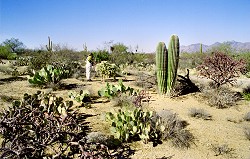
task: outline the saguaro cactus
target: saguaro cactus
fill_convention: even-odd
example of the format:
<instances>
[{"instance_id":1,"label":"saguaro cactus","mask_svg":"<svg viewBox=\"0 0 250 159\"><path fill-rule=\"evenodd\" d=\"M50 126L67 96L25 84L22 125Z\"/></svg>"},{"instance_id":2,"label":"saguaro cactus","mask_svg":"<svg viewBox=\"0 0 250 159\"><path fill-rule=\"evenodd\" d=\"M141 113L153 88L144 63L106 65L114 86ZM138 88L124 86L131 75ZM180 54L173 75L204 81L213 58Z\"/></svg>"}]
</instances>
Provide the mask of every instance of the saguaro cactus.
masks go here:
<instances>
[{"instance_id":1,"label":"saguaro cactus","mask_svg":"<svg viewBox=\"0 0 250 159\"><path fill-rule=\"evenodd\" d=\"M52 40L51 42L50 37L48 37L49 42L48 45L46 45L47 50L50 52L52 52Z\"/></svg>"},{"instance_id":2,"label":"saguaro cactus","mask_svg":"<svg viewBox=\"0 0 250 159\"><path fill-rule=\"evenodd\" d=\"M164 93L170 94L172 90L175 83L176 78L177 74L178 63L179 59L179 39L177 35L172 35L170 39L169 45L167 50L166 46L164 42L160 42L157 47L156 57L157 77L158 86L158 90L160 94L166 94Z\"/></svg>"},{"instance_id":3,"label":"saguaro cactus","mask_svg":"<svg viewBox=\"0 0 250 159\"><path fill-rule=\"evenodd\" d=\"M168 47L168 63L167 84L167 92L168 94L171 93L172 90L175 83L176 77L177 77L177 73L179 58L179 39L177 35L172 35L170 39L170 41Z\"/></svg>"},{"instance_id":4,"label":"saguaro cactus","mask_svg":"<svg viewBox=\"0 0 250 159\"><path fill-rule=\"evenodd\" d=\"M203 52L202 43L200 43L200 52L202 55Z\"/></svg>"},{"instance_id":5,"label":"saguaro cactus","mask_svg":"<svg viewBox=\"0 0 250 159\"><path fill-rule=\"evenodd\" d=\"M164 42L159 42L158 47L157 45L156 60L157 76L158 90L160 94L164 94L166 93L167 85L167 50L166 46Z\"/></svg>"}]
</instances>

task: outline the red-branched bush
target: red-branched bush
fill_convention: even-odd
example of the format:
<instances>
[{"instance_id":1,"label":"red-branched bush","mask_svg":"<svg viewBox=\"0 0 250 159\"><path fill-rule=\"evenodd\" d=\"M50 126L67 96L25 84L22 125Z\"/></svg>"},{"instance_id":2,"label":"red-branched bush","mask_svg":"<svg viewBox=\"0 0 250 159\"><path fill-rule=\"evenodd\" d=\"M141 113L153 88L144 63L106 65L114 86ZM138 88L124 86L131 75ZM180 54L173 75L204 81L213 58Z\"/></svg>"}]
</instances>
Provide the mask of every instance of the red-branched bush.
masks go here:
<instances>
[{"instance_id":1,"label":"red-branched bush","mask_svg":"<svg viewBox=\"0 0 250 159\"><path fill-rule=\"evenodd\" d=\"M205 58L202 64L197 67L198 72L199 70L199 75L207 78L210 79L215 82L216 86L218 87L224 84L226 84L228 83L232 85L236 82L236 77L239 77L241 73L244 73L246 69L246 63L243 59L237 60L236 60L225 54L221 52L216 52L212 54L213 55Z\"/></svg>"}]
</instances>

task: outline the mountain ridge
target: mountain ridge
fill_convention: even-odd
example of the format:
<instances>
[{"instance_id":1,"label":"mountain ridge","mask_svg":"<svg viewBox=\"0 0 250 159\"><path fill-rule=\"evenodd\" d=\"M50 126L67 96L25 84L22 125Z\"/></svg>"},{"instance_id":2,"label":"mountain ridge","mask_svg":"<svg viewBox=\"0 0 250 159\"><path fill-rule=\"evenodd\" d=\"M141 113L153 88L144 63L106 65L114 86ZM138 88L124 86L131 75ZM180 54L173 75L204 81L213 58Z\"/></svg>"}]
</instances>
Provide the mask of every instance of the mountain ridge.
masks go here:
<instances>
[{"instance_id":1,"label":"mountain ridge","mask_svg":"<svg viewBox=\"0 0 250 159\"><path fill-rule=\"evenodd\" d=\"M222 44L228 44L234 49L237 51L244 50L250 50L250 42L239 42L232 40L233 41L221 42L223 43L218 42L212 43L214 44L208 45L202 44L202 48L203 52L205 52L213 48L214 47L218 46ZM181 45L180 47L180 51L181 53L188 52L186 53L200 52L200 43L194 43L196 44L192 44L185 46L186 45Z\"/></svg>"}]
</instances>

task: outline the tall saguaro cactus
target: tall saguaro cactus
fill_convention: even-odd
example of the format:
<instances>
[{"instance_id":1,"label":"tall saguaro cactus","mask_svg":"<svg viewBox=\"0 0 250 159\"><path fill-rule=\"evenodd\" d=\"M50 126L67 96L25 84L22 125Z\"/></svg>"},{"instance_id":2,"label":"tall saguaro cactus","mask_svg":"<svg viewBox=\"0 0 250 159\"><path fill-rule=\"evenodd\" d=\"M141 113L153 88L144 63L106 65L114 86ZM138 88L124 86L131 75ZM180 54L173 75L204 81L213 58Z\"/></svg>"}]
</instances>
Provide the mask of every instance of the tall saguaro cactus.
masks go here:
<instances>
[{"instance_id":1,"label":"tall saguaro cactus","mask_svg":"<svg viewBox=\"0 0 250 159\"><path fill-rule=\"evenodd\" d=\"M50 52L52 52L52 40L51 42L50 37L48 37L48 42L49 40L48 45L46 45L47 50Z\"/></svg>"},{"instance_id":2,"label":"tall saguaro cactus","mask_svg":"<svg viewBox=\"0 0 250 159\"><path fill-rule=\"evenodd\" d=\"M177 35L172 35L170 39L170 41L168 47L168 70L167 77L168 75L167 82L167 93L169 94L172 90L175 83L176 78L177 76L177 72L179 60L179 39Z\"/></svg>"},{"instance_id":3,"label":"tall saguaro cactus","mask_svg":"<svg viewBox=\"0 0 250 159\"><path fill-rule=\"evenodd\" d=\"M200 44L200 52L202 55L203 51L203 47L201 42Z\"/></svg>"},{"instance_id":4,"label":"tall saguaro cactus","mask_svg":"<svg viewBox=\"0 0 250 159\"><path fill-rule=\"evenodd\" d=\"M158 86L158 90L160 94L166 94L164 93L170 94L172 90L175 83L176 78L177 74L178 63L179 59L179 39L177 35L172 35L167 49L165 44L164 42L160 42L157 47L156 57L157 77Z\"/></svg>"},{"instance_id":5,"label":"tall saguaro cactus","mask_svg":"<svg viewBox=\"0 0 250 159\"><path fill-rule=\"evenodd\" d=\"M167 83L167 50L166 46L164 42L159 42L158 47L157 45L156 60L157 76L158 90L160 94L164 94L166 93Z\"/></svg>"}]
</instances>

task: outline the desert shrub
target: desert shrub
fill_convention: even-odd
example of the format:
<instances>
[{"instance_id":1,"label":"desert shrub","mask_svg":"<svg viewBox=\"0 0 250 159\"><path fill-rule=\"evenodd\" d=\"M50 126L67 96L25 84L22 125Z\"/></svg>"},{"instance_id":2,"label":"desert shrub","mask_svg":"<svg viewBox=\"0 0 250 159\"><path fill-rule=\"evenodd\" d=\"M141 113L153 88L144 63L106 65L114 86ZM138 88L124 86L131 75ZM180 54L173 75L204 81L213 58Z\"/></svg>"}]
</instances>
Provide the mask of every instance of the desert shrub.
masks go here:
<instances>
[{"instance_id":1,"label":"desert shrub","mask_svg":"<svg viewBox=\"0 0 250 159\"><path fill-rule=\"evenodd\" d=\"M106 114L106 118L111 124L111 129L110 127L111 132L115 135L115 137L121 141L125 141L125 142L129 141L138 140L138 139L142 140L146 143L149 141L154 141L159 138L160 138L160 134L159 129L154 129L160 124L159 121L155 121L156 123L155 125L151 124L151 119L153 116L153 112L151 111L143 111L142 109L136 108L132 110L125 110L119 109L118 112L114 113L109 112ZM161 126L161 131L164 131L165 127Z\"/></svg>"},{"instance_id":2,"label":"desert shrub","mask_svg":"<svg viewBox=\"0 0 250 159\"><path fill-rule=\"evenodd\" d=\"M245 122L246 121L250 121L250 112L248 112L248 114L247 112L245 116L244 117Z\"/></svg>"},{"instance_id":3,"label":"desert shrub","mask_svg":"<svg viewBox=\"0 0 250 159\"><path fill-rule=\"evenodd\" d=\"M143 101L148 102L148 105L151 98L151 96L150 96L148 91L144 90L140 90L140 91L132 96L132 102L135 107L142 107L142 103Z\"/></svg>"},{"instance_id":4,"label":"desert shrub","mask_svg":"<svg viewBox=\"0 0 250 159\"><path fill-rule=\"evenodd\" d=\"M247 63L246 68L247 72L249 72L250 74L250 52L248 51L244 51L246 52L242 52L238 54L237 54L236 58L239 59L244 59Z\"/></svg>"},{"instance_id":5,"label":"desert shrub","mask_svg":"<svg viewBox=\"0 0 250 159\"><path fill-rule=\"evenodd\" d=\"M28 79L29 83L36 85L43 86L48 86L52 85L52 86L57 84L63 79L67 78L69 75L69 70L65 70L61 68L56 68L52 65L46 65L48 66L43 68L39 71L34 71L33 69L33 75Z\"/></svg>"},{"instance_id":6,"label":"desert shrub","mask_svg":"<svg viewBox=\"0 0 250 159\"><path fill-rule=\"evenodd\" d=\"M126 94L121 93L119 94L112 99L113 103L114 101L114 106L124 107L128 107L132 105L133 105L132 100L133 96L130 96Z\"/></svg>"},{"instance_id":7,"label":"desert shrub","mask_svg":"<svg viewBox=\"0 0 250 159\"><path fill-rule=\"evenodd\" d=\"M229 147L227 144L224 144L220 145L212 145L212 149L215 153L215 156L224 155L228 155L232 157L232 156L234 149Z\"/></svg>"},{"instance_id":8,"label":"desert shrub","mask_svg":"<svg viewBox=\"0 0 250 159\"><path fill-rule=\"evenodd\" d=\"M169 111L161 111L163 112L159 112L159 114L161 121L161 125L163 125L165 129L162 133L162 134L161 138L164 140L170 140L174 146L182 148L189 148L194 141L194 137L192 133L189 131L185 129L188 124L186 121L180 119L177 114L175 114Z\"/></svg>"},{"instance_id":9,"label":"desert shrub","mask_svg":"<svg viewBox=\"0 0 250 159\"><path fill-rule=\"evenodd\" d=\"M250 127L246 128L244 132L245 132L245 135L248 140L250 140L250 128L248 128Z\"/></svg>"},{"instance_id":10,"label":"desert shrub","mask_svg":"<svg viewBox=\"0 0 250 159\"><path fill-rule=\"evenodd\" d=\"M86 124L85 120L89 115L71 110L73 103L72 101L64 101L62 97L57 97L51 93L47 94L39 91L34 95L25 94L22 100L18 101L14 101L12 106L0 113L0 124L1 138L3 139L0 150L0 158L66 158L70 159L77 158L115 158L116 150L113 150L114 154L109 153L109 147L104 144L106 143L97 143L101 141L101 137L94 139L93 134L87 135L89 128Z\"/></svg>"},{"instance_id":11,"label":"desert shrub","mask_svg":"<svg viewBox=\"0 0 250 159\"><path fill-rule=\"evenodd\" d=\"M98 95L102 97L106 97L110 99L111 99L117 96L121 93L126 93L124 94L129 93L127 94L132 95L136 94L136 91L132 88L128 86L127 87L123 84L122 80L119 80L117 85L111 85L107 82L105 87L101 89L98 91Z\"/></svg>"},{"instance_id":12,"label":"desert shrub","mask_svg":"<svg viewBox=\"0 0 250 159\"><path fill-rule=\"evenodd\" d=\"M102 61L109 61L110 57L110 55L108 51L104 50L97 50L99 51L92 52L96 63L100 63Z\"/></svg>"},{"instance_id":13,"label":"desert shrub","mask_svg":"<svg viewBox=\"0 0 250 159\"><path fill-rule=\"evenodd\" d=\"M189 111L189 116L197 118L201 118L205 120L211 120L212 118L211 119L212 116L204 110L203 109L191 108Z\"/></svg>"},{"instance_id":14,"label":"desert shrub","mask_svg":"<svg viewBox=\"0 0 250 159\"><path fill-rule=\"evenodd\" d=\"M118 95L113 98L112 97L112 102L113 101L115 106L125 107L129 107L133 106L138 107L142 107L143 102L149 102L151 97L149 94L150 93L144 90L142 90L137 93L131 94L118 93Z\"/></svg>"},{"instance_id":15,"label":"desert shrub","mask_svg":"<svg viewBox=\"0 0 250 159\"><path fill-rule=\"evenodd\" d=\"M202 53L196 52L198 53L184 53L180 54L179 68L184 70L187 69L191 69L195 68L199 65L202 64L202 63L204 59L207 55L208 54Z\"/></svg>"},{"instance_id":16,"label":"desert shrub","mask_svg":"<svg viewBox=\"0 0 250 159\"><path fill-rule=\"evenodd\" d=\"M237 93L231 91L230 89L221 87L222 88L210 89L204 89L202 93L202 96L206 99L208 104L213 107L213 106L219 108L219 109L228 108L232 106L235 106L237 102L240 98L240 95Z\"/></svg>"},{"instance_id":17,"label":"desert shrub","mask_svg":"<svg viewBox=\"0 0 250 159\"><path fill-rule=\"evenodd\" d=\"M230 84L234 84L236 80L236 77L239 77L241 73L244 73L246 69L246 62L243 60L236 60L229 56L223 53L219 52L216 52L212 54L213 55L205 58L203 63L197 67L198 72L199 70L199 75L205 77L214 81L217 87L221 86L221 85L229 83Z\"/></svg>"},{"instance_id":18,"label":"desert shrub","mask_svg":"<svg viewBox=\"0 0 250 159\"><path fill-rule=\"evenodd\" d=\"M0 59L15 60L17 58L17 54L15 53L13 53L11 52L9 47L8 46L4 46L0 45Z\"/></svg>"},{"instance_id":19,"label":"desert shrub","mask_svg":"<svg viewBox=\"0 0 250 159\"><path fill-rule=\"evenodd\" d=\"M250 101L250 86L249 86L245 88L244 88L242 93L241 94L245 100Z\"/></svg>"},{"instance_id":20,"label":"desert shrub","mask_svg":"<svg viewBox=\"0 0 250 159\"><path fill-rule=\"evenodd\" d=\"M145 89L155 88L156 86L156 81L157 83L156 77L155 75L151 75L143 72L139 72L137 76L136 77L135 85L136 85Z\"/></svg>"},{"instance_id":21,"label":"desert shrub","mask_svg":"<svg viewBox=\"0 0 250 159\"><path fill-rule=\"evenodd\" d=\"M80 92L79 93L75 91L69 91L68 94L69 98L70 98L76 101L82 105L80 106L83 106L88 108L92 105L90 105L91 101L90 92L87 90L80 90Z\"/></svg>"},{"instance_id":22,"label":"desert shrub","mask_svg":"<svg viewBox=\"0 0 250 159\"><path fill-rule=\"evenodd\" d=\"M119 67L115 64L112 64L106 61L102 61L102 62L97 64L95 68L95 72L96 71L98 75L102 77L102 80L105 80L103 79L112 77L115 79L119 71Z\"/></svg>"},{"instance_id":23,"label":"desert shrub","mask_svg":"<svg viewBox=\"0 0 250 159\"><path fill-rule=\"evenodd\" d=\"M22 56L24 57L21 56L17 58L15 64L15 66L28 66L30 62L32 57L30 56Z\"/></svg>"}]
</instances>

